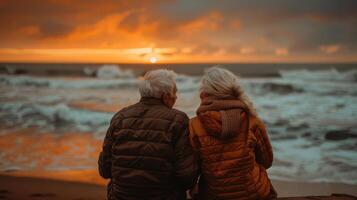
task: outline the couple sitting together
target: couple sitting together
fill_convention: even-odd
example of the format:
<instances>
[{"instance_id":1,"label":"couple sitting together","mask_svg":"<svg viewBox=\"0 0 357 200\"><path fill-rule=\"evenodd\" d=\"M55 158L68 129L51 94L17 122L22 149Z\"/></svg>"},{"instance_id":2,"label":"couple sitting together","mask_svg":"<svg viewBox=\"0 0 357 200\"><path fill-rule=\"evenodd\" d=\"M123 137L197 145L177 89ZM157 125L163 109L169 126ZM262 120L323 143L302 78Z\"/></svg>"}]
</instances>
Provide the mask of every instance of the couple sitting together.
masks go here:
<instances>
[{"instance_id":1,"label":"couple sitting together","mask_svg":"<svg viewBox=\"0 0 357 200\"><path fill-rule=\"evenodd\" d=\"M107 199L130 200L157 200L181 200L186 199L187 190L193 199L213 200L226 199L276 199L276 193L268 177L266 170L272 165L273 157L272 148L264 125L257 115L252 103L238 82L238 77L228 70L217 67L212 67L205 71L201 81L200 90L201 103L194 118L190 119L185 113L173 108L177 98L176 76L173 71L161 69L147 72L139 83L140 101L117 112L112 119L104 140L103 149L99 157L99 172L102 177L109 180Z\"/></svg>"}]
</instances>

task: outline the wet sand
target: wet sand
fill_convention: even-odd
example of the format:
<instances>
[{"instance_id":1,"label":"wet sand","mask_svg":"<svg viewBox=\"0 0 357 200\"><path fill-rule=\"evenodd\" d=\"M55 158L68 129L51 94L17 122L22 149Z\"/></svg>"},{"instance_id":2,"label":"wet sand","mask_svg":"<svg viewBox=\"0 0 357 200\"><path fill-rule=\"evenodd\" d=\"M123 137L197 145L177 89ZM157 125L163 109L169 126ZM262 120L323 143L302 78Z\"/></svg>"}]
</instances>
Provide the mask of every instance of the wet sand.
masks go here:
<instances>
[{"instance_id":1,"label":"wet sand","mask_svg":"<svg viewBox=\"0 0 357 200\"><path fill-rule=\"evenodd\" d=\"M0 199L9 199L18 200L37 199L70 200L78 200L105 199L106 195L106 190L104 185L100 185L94 184L64 181L39 178L22 177L8 176L0 175Z\"/></svg>"},{"instance_id":2,"label":"wet sand","mask_svg":"<svg viewBox=\"0 0 357 200\"><path fill-rule=\"evenodd\" d=\"M357 185L353 185L341 183L316 183L296 182L280 181L276 180L272 180L272 183L276 189L279 197L291 197L314 196L318 196L322 195L324 196L328 196L332 194L346 194L350 195L357 196Z\"/></svg>"},{"instance_id":3,"label":"wet sand","mask_svg":"<svg viewBox=\"0 0 357 200\"><path fill-rule=\"evenodd\" d=\"M20 172L0 173L0 199L71 199L75 200L86 199L105 199L106 193L106 180L100 178L96 171L92 170L86 170L82 171L53 172L49 173ZM296 182L276 181L272 180L273 184L277 191L278 191L279 197L296 197L319 196L328 196L332 194L344 194L357 196L357 185L352 185L337 183L310 183ZM307 198L301 198L295 199L357 199L357 198L350 198L346 196L340 197L319 198L315 197Z\"/></svg>"}]
</instances>

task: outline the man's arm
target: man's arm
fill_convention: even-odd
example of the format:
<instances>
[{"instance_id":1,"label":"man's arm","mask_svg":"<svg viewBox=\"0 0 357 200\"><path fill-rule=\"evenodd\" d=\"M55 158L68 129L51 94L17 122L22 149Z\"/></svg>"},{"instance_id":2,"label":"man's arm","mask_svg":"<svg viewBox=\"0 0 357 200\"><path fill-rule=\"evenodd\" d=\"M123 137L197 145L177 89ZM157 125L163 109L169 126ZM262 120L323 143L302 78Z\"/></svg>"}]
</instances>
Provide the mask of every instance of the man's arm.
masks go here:
<instances>
[{"instance_id":1,"label":"man's arm","mask_svg":"<svg viewBox=\"0 0 357 200\"><path fill-rule=\"evenodd\" d=\"M120 115L118 112L112 119L109 127L106 133L103 144L102 151L99 156L98 163L98 167L99 173L104 179L112 178L111 170L112 162L112 155L111 151L114 140L113 133L115 130L119 128L121 122Z\"/></svg>"},{"instance_id":2,"label":"man's arm","mask_svg":"<svg viewBox=\"0 0 357 200\"><path fill-rule=\"evenodd\" d=\"M197 160L194 155L194 153L190 144L189 138L189 134L188 123L189 119L186 115L183 120L175 124L176 130L174 131L175 137L174 145L175 157L175 176L178 181L180 186L185 190L192 188L196 182L198 175L198 171L199 169Z\"/></svg>"},{"instance_id":3,"label":"man's arm","mask_svg":"<svg viewBox=\"0 0 357 200\"><path fill-rule=\"evenodd\" d=\"M113 142L112 133L112 127L111 124L107 131L103 144L102 151L99 156L98 163L99 174L105 179L112 178L111 173L111 163L112 165L111 156L111 147Z\"/></svg>"}]
</instances>

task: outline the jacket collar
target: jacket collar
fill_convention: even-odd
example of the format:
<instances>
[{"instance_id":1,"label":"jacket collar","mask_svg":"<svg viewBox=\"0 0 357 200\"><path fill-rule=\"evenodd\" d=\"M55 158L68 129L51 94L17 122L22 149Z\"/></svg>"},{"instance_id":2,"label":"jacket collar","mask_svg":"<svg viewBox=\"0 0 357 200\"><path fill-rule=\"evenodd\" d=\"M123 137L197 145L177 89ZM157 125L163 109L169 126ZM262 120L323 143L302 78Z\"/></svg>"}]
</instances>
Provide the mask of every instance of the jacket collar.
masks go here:
<instances>
[{"instance_id":1,"label":"jacket collar","mask_svg":"<svg viewBox=\"0 0 357 200\"><path fill-rule=\"evenodd\" d=\"M141 97L140 102L147 105L164 105L166 106L162 100L161 98L149 97Z\"/></svg>"}]
</instances>

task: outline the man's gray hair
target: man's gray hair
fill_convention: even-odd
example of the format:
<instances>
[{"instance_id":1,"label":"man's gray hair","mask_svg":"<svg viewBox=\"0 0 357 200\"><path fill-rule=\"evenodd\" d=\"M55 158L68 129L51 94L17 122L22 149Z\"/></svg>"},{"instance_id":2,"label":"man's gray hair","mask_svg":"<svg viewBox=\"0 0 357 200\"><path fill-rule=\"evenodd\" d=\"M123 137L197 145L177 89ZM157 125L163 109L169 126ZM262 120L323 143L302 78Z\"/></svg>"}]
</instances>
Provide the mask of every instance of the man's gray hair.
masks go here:
<instances>
[{"instance_id":1,"label":"man's gray hair","mask_svg":"<svg viewBox=\"0 0 357 200\"><path fill-rule=\"evenodd\" d=\"M174 90L175 87L176 89L176 73L171 70L163 69L160 69L156 70L148 71L142 78L139 83L139 90L141 97L150 97L161 98L163 94L173 94Z\"/></svg>"}]
</instances>

